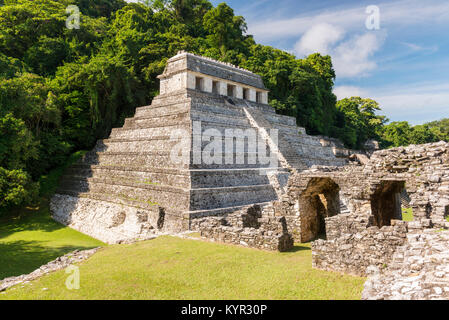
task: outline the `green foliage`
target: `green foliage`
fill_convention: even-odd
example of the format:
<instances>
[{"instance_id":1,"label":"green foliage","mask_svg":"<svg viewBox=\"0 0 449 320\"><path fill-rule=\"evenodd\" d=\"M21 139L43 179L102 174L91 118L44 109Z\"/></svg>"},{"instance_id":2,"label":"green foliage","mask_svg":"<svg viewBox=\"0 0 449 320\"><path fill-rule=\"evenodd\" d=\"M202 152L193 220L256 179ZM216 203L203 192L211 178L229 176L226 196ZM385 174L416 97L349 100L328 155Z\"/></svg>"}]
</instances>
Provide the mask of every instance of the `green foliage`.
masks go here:
<instances>
[{"instance_id":1,"label":"green foliage","mask_svg":"<svg viewBox=\"0 0 449 320\"><path fill-rule=\"evenodd\" d=\"M7 169L23 169L25 166L25 162L30 158L36 158L37 152L31 133L22 120L14 118L12 114L8 114L0 118L0 167Z\"/></svg>"},{"instance_id":2,"label":"green foliage","mask_svg":"<svg viewBox=\"0 0 449 320\"><path fill-rule=\"evenodd\" d=\"M20 60L6 56L0 52L0 78L4 78L9 79L15 76L17 73L22 72L25 67L25 66Z\"/></svg>"},{"instance_id":3,"label":"green foliage","mask_svg":"<svg viewBox=\"0 0 449 320\"><path fill-rule=\"evenodd\" d=\"M0 209L9 206L17 206L30 203L36 200L38 189L38 184L32 182L30 177L27 173L22 170L7 170L1 167L0 168Z\"/></svg>"},{"instance_id":4,"label":"green foliage","mask_svg":"<svg viewBox=\"0 0 449 320\"><path fill-rule=\"evenodd\" d=\"M382 143L383 147L393 147L406 146L412 144L422 144L443 141L449 142L449 119L442 119L442 120L429 123L422 125L410 126L409 122L393 122L385 126L382 133Z\"/></svg>"},{"instance_id":5,"label":"green foliage","mask_svg":"<svg viewBox=\"0 0 449 320\"><path fill-rule=\"evenodd\" d=\"M387 119L383 116L376 115L376 111L380 110L378 103L374 100L357 97L341 99L337 104L337 109L339 113L338 120L336 125L338 129L340 139L348 146L352 148L359 149L363 148L363 144L370 139L378 139L383 126Z\"/></svg>"},{"instance_id":6,"label":"green foliage","mask_svg":"<svg viewBox=\"0 0 449 320\"><path fill-rule=\"evenodd\" d=\"M0 119L0 208L8 206L25 204L34 200L37 193L37 184L32 182L31 178L28 173L24 171L26 161L37 156L37 151L31 134L23 121L15 118L10 113Z\"/></svg>"},{"instance_id":7,"label":"green foliage","mask_svg":"<svg viewBox=\"0 0 449 320\"><path fill-rule=\"evenodd\" d=\"M208 34L207 39L210 44L215 50L218 49L220 53L220 57L218 58L224 59L228 56L229 58L228 50L239 50L243 46L244 38L243 34L247 29L246 23L243 17L239 16L234 16L234 11L225 3L220 3L217 7L210 10L204 15L203 24L205 29Z\"/></svg>"},{"instance_id":8,"label":"green foliage","mask_svg":"<svg viewBox=\"0 0 449 320\"><path fill-rule=\"evenodd\" d=\"M411 208L405 209L406 208L402 209L402 220L408 222L414 221L413 210Z\"/></svg>"},{"instance_id":9,"label":"green foliage","mask_svg":"<svg viewBox=\"0 0 449 320\"><path fill-rule=\"evenodd\" d=\"M438 121L434 121L427 124L432 133L436 138L436 140L445 141L449 141L449 118L445 118L447 119L442 119Z\"/></svg>"}]
</instances>

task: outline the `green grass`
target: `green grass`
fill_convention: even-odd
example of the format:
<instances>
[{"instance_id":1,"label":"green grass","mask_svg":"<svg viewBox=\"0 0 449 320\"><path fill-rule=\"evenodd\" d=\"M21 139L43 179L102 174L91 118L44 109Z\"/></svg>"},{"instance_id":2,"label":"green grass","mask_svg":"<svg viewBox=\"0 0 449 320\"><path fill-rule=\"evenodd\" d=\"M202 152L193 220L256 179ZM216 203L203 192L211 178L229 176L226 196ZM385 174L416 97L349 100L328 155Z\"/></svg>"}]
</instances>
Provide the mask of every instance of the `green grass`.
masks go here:
<instances>
[{"instance_id":1,"label":"green grass","mask_svg":"<svg viewBox=\"0 0 449 320\"><path fill-rule=\"evenodd\" d=\"M83 153L75 153L69 160L66 166L54 170L47 176L42 177L41 182L41 188L40 192L41 196L39 205L35 208L23 208L10 210L0 216L0 280L11 276L15 276L31 272L52 260L67 253L77 249L87 249L105 245L101 242L66 227L56 222L50 217L49 206L49 198L56 190L58 179L66 167L78 159Z\"/></svg>"},{"instance_id":2,"label":"green grass","mask_svg":"<svg viewBox=\"0 0 449 320\"><path fill-rule=\"evenodd\" d=\"M297 245L293 251L288 253L268 252L252 249L193 240L188 240L171 237L162 237L154 240L130 245L111 246L104 248L88 260L80 265L80 289L71 291L66 288L65 282L68 275L62 270L44 277L22 287L18 286L0 295L0 299L172 299L178 300L185 299L238 299L293 299L318 299L329 300L360 299L365 279L312 269L310 245Z\"/></svg>"},{"instance_id":3,"label":"green grass","mask_svg":"<svg viewBox=\"0 0 449 320\"><path fill-rule=\"evenodd\" d=\"M402 220L405 221L409 222L414 221L413 213L412 208L408 208L408 209L403 208L402 211Z\"/></svg>"}]
</instances>

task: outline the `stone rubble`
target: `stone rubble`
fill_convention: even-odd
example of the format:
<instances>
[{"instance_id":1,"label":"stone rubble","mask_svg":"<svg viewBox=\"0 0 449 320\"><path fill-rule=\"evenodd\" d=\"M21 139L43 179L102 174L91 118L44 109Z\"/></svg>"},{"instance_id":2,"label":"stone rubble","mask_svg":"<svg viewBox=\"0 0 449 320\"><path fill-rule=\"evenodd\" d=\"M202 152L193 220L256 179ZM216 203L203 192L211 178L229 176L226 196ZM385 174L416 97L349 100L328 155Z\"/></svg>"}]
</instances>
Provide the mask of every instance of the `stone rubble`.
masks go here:
<instances>
[{"instance_id":1,"label":"stone rubble","mask_svg":"<svg viewBox=\"0 0 449 320\"><path fill-rule=\"evenodd\" d=\"M284 217L269 217L262 213L262 208L258 205L245 208L235 213L222 217L211 217L195 220L195 225L191 227L200 231L202 237L218 242L244 246L267 250L284 252L290 250L294 244L293 237L288 233L286 221Z\"/></svg>"},{"instance_id":2,"label":"stone rubble","mask_svg":"<svg viewBox=\"0 0 449 320\"><path fill-rule=\"evenodd\" d=\"M380 270L376 268L372 268L368 271L371 275L365 284L362 299L369 300L449 300L449 232L433 229L429 229L421 232L407 234L408 242L403 246L398 248L386 270Z\"/></svg>"},{"instance_id":3,"label":"stone rubble","mask_svg":"<svg viewBox=\"0 0 449 320\"><path fill-rule=\"evenodd\" d=\"M0 292L4 291L12 287L20 284L24 284L37 279L47 274L60 270L64 269L72 265L77 264L84 261L88 259L97 252L101 248L96 248L94 249L86 250L82 251L76 250L63 256L56 259L42 266L38 269L29 274L13 277L6 278L0 281Z\"/></svg>"}]
</instances>

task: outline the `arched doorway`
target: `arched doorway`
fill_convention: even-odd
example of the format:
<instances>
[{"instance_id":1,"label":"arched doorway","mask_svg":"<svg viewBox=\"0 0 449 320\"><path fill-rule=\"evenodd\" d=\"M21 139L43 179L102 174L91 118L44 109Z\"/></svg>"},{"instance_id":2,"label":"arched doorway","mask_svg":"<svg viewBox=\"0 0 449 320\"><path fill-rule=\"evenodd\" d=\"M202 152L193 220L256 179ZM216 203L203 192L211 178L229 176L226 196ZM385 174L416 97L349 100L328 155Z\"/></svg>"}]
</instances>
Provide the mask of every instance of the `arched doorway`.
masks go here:
<instances>
[{"instance_id":1,"label":"arched doorway","mask_svg":"<svg viewBox=\"0 0 449 320\"><path fill-rule=\"evenodd\" d=\"M374 193L371 197L371 207L372 213L374 220L374 225L380 228L391 225L391 220L402 220L401 194L405 188L405 181L382 181L377 187Z\"/></svg>"},{"instance_id":2,"label":"arched doorway","mask_svg":"<svg viewBox=\"0 0 449 320\"><path fill-rule=\"evenodd\" d=\"M326 228L325 219L336 215L340 214L340 199L339 194L340 188L331 178L311 178L306 189L301 195L299 199L300 217L301 242L308 242L320 238L326 238Z\"/></svg>"}]
</instances>

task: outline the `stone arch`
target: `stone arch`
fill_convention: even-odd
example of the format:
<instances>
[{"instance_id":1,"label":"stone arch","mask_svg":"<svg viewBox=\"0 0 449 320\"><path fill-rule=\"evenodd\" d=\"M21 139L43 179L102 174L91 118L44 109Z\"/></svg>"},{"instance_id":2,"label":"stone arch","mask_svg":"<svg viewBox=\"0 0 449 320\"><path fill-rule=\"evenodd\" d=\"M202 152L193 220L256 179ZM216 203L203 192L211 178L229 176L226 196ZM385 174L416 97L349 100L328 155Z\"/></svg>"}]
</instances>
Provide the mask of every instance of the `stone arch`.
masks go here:
<instances>
[{"instance_id":1,"label":"stone arch","mask_svg":"<svg viewBox=\"0 0 449 320\"><path fill-rule=\"evenodd\" d=\"M371 196L370 203L371 201L371 210L373 218L373 224L380 228L391 225L391 220L402 220L401 194L405 188L405 181L397 181L390 180L386 181L381 181L376 187L374 192Z\"/></svg>"},{"instance_id":2,"label":"stone arch","mask_svg":"<svg viewBox=\"0 0 449 320\"><path fill-rule=\"evenodd\" d=\"M300 218L300 228L301 242L308 242L320 238L326 238L326 226L325 219L336 215L340 214L340 195L339 197L340 187L331 178L312 178L308 183L307 187L301 194L299 198Z\"/></svg>"}]
</instances>

